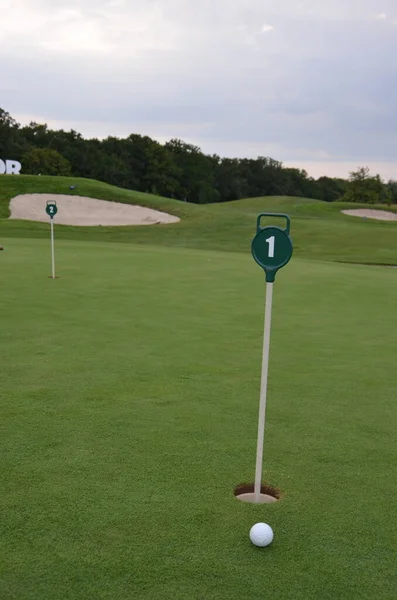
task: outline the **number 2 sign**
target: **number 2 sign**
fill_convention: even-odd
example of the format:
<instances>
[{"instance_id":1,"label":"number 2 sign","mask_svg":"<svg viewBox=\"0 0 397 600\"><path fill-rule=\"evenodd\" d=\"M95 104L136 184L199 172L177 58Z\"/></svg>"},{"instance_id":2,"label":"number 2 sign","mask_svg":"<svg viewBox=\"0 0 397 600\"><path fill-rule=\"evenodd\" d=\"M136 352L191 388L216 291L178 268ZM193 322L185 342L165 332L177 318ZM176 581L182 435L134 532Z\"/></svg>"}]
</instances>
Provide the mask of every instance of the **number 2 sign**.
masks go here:
<instances>
[{"instance_id":1,"label":"number 2 sign","mask_svg":"<svg viewBox=\"0 0 397 600\"><path fill-rule=\"evenodd\" d=\"M58 211L58 209L55 201L48 201L45 209L47 214L50 218L51 230L51 251L52 273L52 278L55 279L55 250L54 245L55 247L54 240L54 218Z\"/></svg>"},{"instance_id":2,"label":"number 2 sign","mask_svg":"<svg viewBox=\"0 0 397 600\"><path fill-rule=\"evenodd\" d=\"M46 206L46 212L48 216L50 216L51 219L56 215L58 210L57 207L56 203L52 202L48 202Z\"/></svg>"},{"instance_id":3,"label":"number 2 sign","mask_svg":"<svg viewBox=\"0 0 397 600\"><path fill-rule=\"evenodd\" d=\"M276 213L262 213L258 216L257 223L257 232L252 242L251 251L256 262L266 271L266 282L274 282L277 271L288 263L292 255L293 249L292 242L289 236L290 228L290 219L288 215ZM261 221L264 217L281 217L286 219L287 225L285 229L275 226L261 227Z\"/></svg>"}]
</instances>

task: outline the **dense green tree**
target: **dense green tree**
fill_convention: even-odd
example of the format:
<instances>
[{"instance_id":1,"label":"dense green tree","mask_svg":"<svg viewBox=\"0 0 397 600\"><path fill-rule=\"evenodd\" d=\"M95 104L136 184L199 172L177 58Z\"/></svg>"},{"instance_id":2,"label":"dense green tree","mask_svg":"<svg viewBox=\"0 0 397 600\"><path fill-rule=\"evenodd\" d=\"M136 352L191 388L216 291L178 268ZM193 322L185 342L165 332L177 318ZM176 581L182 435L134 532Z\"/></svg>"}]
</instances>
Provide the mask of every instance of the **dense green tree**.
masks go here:
<instances>
[{"instance_id":1,"label":"dense green tree","mask_svg":"<svg viewBox=\"0 0 397 600\"><path fill-rule=\"evenodd\" d=\"M385 199L384 201L390 205L391 204L397 204L397 181L393 180L389 180L385 186Z\"/></svg>"},{"instance_id":2,"label":"dense green tree","mask_svg":"<svg viewBox=\"0 0 397 600\"><path fill-rule=\"evenodd\" d=\"M318 194L317 198L324 201L328 202L332 202L340 200L346 192L347 188L347 183L345 180L338 178L332 178L325 176L323 176L317 179L318 190Z\"/></svg>"},{"instance_id":3,"label":"dense green tree","mask_svg":"<svg viewBox=\"0 0 397 600\"><path fill-rule=\"evenodd\" d=\"M0 158L7 159L12 159L19 160L24 152L28 150L28 145L20 129L20 125L14 120L8 112L0 108Z\"/></svg>"},{"instance_id":4,"label":"dense green tree","mask_svg":"<svg viewBox=\"0 0 397 600\"><path fill-rule=\"evenodd\" d=\"M170 154L180 173L179 180L179 184L176 190L175 197L189 202L196 202L205 203L219 197L214 186L215 172L217 162L216 158L207 156L202 153L198 147L184 142L178 139L173 139L165 144L165 148Z\"/></svg>"},{"instance_id":5,"label":"dense green tree","mask_svg":"<svg viewBox=\"0 0 397 600\"><path fill-rule=\"evenodd\" d=\"M30 122L29 125L21 128L21 132L24 137L27 141L31 147L37 147L41 148L48 147L56 133L51 131L46 124L41 124L34 122Z\"/></svg>"},{"instance_id":6,"label":"dense green tree","mask_svg":"<svg viewBox=\"0 0 397 600\"><path fill-rule=\"evenodd\" d=\"M288 167L283 170L283 176L285 180L283 187L283 194L286 195L313 198L318 198L319 192L316 181L312 178L310 178L305 170Z\"/></svg>"},{"instance_id":7,"label":"dense green tree","mask_svg":"<svg viewBox=\"0 0 397 600\"><path fill-rule=\"evenodd\" d=\"M240 162L238 159L224 158L219 161L214 176L214 184L219 193L221 201L229 201L250 196L250 190L248 181L240 168Z\"/></svg>"},{"instance_id":8,"label":"dense green tree","mask_svg":"<svg viewBox=\"0 0 397 600\"><path fill-rule=\"evenodd\" d=\"M71 174L71 166L68 160L63 157L59 152L53 149L43 148L34 148L22 156L22 158L24 173L35 175L70 176Z\"/></svg>"},{"instance_id":9,"label":"dense green tree","mask_svg":"<svg viewBox=\"0 0 397 600\"><path fill-rule=\"evenodd\" d=\"M350 172L350 175L344 200L350 202L375 204L382 201L384 188L383 183L379 175L371 176L369 167L359 167L356 171Z\"/></svg>"}]
</instances>

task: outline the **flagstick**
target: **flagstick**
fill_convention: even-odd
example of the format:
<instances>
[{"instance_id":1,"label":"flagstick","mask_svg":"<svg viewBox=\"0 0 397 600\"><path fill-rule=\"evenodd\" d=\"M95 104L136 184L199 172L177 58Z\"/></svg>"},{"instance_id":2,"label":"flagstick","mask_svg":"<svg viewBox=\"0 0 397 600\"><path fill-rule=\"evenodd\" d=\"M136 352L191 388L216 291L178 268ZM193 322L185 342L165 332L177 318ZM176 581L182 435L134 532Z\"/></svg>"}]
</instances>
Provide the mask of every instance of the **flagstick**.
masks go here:
<instances>
[{"instance_id":1,"label":"flagstick","mask_svg":"<svg viewBox=\"0 0 397 600\"><path fill-rule=\"evenodd\" d=\"M53 218L51 218L51 242L52 262L52 277L54 280L55 276L55 262L54 243L54 233Z\"/></svg>"},{"instance_id":2,"label":"flagstick","mask_svg":"<svg viewBox=\"0 0 397 600\"><path fill-rule=\"evenodd\" d=\"M261 380L260 399L257 446L256 465L255 480L254 495L255 503L259 503L260 499L262 470L264 437L267 390L269 357L271 325L273 290L273 282L268 282L266 286L265 320L264 325L264 339L263 344L262 367Z\"/></svg>"}]
</instances>

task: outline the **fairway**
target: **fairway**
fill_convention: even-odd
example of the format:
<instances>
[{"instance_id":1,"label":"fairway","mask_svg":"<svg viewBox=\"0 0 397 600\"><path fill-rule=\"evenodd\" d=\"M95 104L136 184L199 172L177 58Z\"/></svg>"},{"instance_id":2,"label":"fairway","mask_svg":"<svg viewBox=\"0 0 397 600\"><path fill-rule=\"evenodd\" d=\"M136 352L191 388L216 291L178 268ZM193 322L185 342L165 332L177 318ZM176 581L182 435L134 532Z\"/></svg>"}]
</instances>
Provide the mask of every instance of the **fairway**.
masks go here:
<instances>
[{"instance_id":1,"label":"fairway","mask_svg":"<svg viewBox=\"0 0 397 600\"><path fill-rule=\"evenodd\" d=\"M309 260L295 256L279 275L275 284L263 480L282 489L282 500L272 505L246 505L233 498L234 485L254 479L263 326L264 276L249 254L249 242L242 253L160 246L143 244L57 239L57 280L51 280L48 226L42 226L48 239L1 238L5 251L0 253L1 291L1 468L0 599L5 600L235 600L250 598L282 600L395 600L397 585L395 563L396 432L397 270ZM249 528L257 521L269 522L275 533L274 543L267 549L253 548L248 539ZM373 226L390 236L397 231L391 224ZM352 224L365 240L369 223ZM250 221L249 240L255 229L255 215ZM339 217L343 229L349 217ZM392 250L383 255L391 261Z\"/></svg>"}]
</instances>

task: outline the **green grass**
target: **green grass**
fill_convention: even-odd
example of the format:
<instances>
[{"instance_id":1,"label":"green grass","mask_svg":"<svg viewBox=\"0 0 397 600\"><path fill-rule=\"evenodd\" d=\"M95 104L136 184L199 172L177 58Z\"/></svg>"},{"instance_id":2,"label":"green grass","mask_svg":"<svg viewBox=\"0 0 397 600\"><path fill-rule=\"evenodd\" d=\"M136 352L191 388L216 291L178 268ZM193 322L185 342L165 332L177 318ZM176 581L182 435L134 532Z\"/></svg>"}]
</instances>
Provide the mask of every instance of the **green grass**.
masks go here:
<instances>
[{"instance_id":1,"label":"green grass","mask_svg":"<svg viewBox=\"0 0 397 600\"><path fill-rule=\"evenodd\" d=\"M250 597L283 600L395 600L397 587L395 563L396 427L395 384L397 273L394 269L352 266L295 258L279 275L275 291L265 452L265 480L281 488L285 497L274 506L243 505L232 496L235 484L253 479L261 357L264 283L262 274L245 249L245 254L188 249L62 240L57 242L58 280L48 279L50 263L48 240L8 239L0 256L2 284L1 337L1 468L0 597L4 600L239 600ZM275 541L262 551L251 546L247 535L252 524L263 519L275 529ZM298 233L298 216L292 223ZM253 200L248 210L258 210Z\"/></svg>"},{"instance_id":2,"label":"green grass","mask_svg":"<svg viewBox=\"0 0 397 600\"><path fill-rule=\"evenodd\" d=\"M4 176L0 178L0 240L11 237L48 238L48 224L9 220L9 202L13 196L24 193L72 193L69 188L71 184L78 184L74 193L102 199L143 205L179 216L182 222L176 224L141 227L78 227L56 226L56 234L59 239L120 242L137 244L237 252L248 252L254 234L258 212L287 212L292 218L292 234L295 256L333 261L391 264L397 263L397 222L366 221L341 214L343 208L357 208L363 206L338 203L330 204L314 200L285 197L270 197L241 200L233 202L199 206L151 195L124 190L91 180L48 177Z\"/></svg>"}]
</instances>

